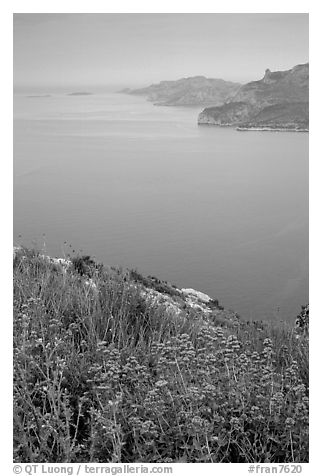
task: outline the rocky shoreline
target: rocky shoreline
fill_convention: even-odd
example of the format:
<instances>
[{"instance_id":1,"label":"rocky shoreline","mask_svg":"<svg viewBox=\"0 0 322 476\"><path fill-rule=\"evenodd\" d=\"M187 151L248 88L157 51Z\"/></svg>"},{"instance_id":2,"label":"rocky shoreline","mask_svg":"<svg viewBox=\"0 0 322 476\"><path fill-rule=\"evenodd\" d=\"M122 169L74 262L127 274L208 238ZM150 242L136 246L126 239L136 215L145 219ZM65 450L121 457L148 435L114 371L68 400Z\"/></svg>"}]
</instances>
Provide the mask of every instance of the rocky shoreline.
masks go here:
<instances>
[{"instance_id":1,"label":"rocky shoreline","mask_svg":"<svg viewBox=\"0 0 322 476\"><path fill-rule=\"evenodd\" d=\"M244 126L238 126L226 123L222 124L214 123L210 122L198 122L198 126L208 126L222 128L231 128L237 131L242 132L279 132L303 132L308 133L310 129L304 128L279 127L261 126L252 126L248 127Z\"/></svg>"},{"instance_id":2,"label":"rocky shoreline","mask_svg":"<svg viewBox=\"0 0 322 476\"><path fill-rule=\"evenodd\" d=\"M259 131L278 132L309 132L309 129L292 128L274 127L262 126L264 127L255 127L257 126L251 127L243 127L241 126L236 128L237 131Z\"/></svg>"}]
</instances>

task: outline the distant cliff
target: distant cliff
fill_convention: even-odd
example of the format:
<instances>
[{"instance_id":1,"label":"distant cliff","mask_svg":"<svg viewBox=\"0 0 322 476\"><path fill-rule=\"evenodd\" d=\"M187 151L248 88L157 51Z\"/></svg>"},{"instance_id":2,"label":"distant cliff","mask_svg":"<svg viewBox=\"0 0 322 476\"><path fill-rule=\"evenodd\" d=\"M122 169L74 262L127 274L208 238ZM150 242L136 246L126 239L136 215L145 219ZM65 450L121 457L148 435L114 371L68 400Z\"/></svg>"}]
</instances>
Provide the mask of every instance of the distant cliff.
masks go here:
<instances>
[{"instance_id":1,"label":"distant cliff","mask_svg":"<svg viewBox=\"0 0 322 476\"><path fill-rule=\"evenodd\" d=\"M301 65L296 65L292 70L271 72L268 68L261 80L248 83L244 85L229 99L223 105L215 107L208 107L201 112L198 119L198 124L233 125L241 129L250 129L255 128L266 129L308 130L309 124L309 63Z\"/></svg>"},{"instance_id":2,"label":"distant cliff","mask_svg":"<svg viewBox=\"0 0 322 476\"><path fill-rule=\"evenodd\" d=\"M241 85L238 83L226 81L219 79L213 79L200 76L184 78L174 81L162 81L158 84L154 84L145 88L133 90L127 88L121 91L121 93L146 96L148 100L153 102L157 105L170 106L218 106L228 101L237 92Z\"/></svg>"}]
</instances>

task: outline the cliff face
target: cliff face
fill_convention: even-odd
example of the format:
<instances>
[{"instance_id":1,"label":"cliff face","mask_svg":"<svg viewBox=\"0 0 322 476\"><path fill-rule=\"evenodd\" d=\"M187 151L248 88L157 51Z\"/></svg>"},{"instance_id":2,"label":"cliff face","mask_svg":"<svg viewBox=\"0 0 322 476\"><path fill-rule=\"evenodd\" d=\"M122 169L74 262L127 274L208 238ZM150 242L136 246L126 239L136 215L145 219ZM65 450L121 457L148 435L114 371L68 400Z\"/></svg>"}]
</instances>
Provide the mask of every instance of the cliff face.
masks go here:
<instances>
[{"instance_id":1,"label":"cliff face","mask_svg":"<svg viewBox=\"0 0 322 476\"><path fill-rule=\"evenodd\" d=\"M125 89L121 91L122 93L146 96L148 100L153 102L157 105L170 106L186 106L211 105L215 106L223 104L231 98L237 91L240 87L240 84L219 79L206 78L202 76L187 78L183 78L176 81L163 81L158 84L154 84L146 88L134 90Z\"/></svg>"},{"instance_id":2,"label":"cliff face","mask_svg":"<svg viewBox=\"0 0 322 476\"><path fill-rule=\"evenodd\" d=\"M248 83L240 87L236 94L223 105L219 107L210 107L203 110L198 119L198 124L233 125L248 127L271 128L304 129L308 129L309 121L309 63L296 66L290 70L273 72L267 69L264 76L261 80Z\"/></svg>"}]
</instances>

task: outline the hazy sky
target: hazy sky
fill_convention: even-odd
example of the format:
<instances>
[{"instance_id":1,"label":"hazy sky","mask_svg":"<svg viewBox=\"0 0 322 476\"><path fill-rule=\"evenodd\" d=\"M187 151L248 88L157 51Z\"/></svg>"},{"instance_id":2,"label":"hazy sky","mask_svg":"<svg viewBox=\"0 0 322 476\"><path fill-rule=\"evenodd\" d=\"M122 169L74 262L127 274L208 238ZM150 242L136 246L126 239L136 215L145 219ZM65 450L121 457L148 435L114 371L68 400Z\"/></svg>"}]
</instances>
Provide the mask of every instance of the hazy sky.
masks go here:
<instances>
[{"instance_id":1,"label":"hazy sky","mask_svg":"<svg viewBox=\"0 0 322 476\"><path fill-rule=\"evenodd\" d=\"M199 75L243 82L261 78L266 68L273 70L288 69L297 64L308 62L308 14L122 14L99 14L14 14L14 81L16 87L69 87L73 86L94 87L142 86L163 80Z\"/></svg>"}]
</instances>

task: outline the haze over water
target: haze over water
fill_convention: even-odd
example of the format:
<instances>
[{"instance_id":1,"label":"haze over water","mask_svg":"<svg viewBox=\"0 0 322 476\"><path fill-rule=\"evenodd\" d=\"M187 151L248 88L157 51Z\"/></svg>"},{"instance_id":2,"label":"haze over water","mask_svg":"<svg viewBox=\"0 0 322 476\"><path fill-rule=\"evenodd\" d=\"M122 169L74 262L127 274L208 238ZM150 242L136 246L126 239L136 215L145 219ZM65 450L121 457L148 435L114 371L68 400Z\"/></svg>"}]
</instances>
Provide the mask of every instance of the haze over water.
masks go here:
<instances>
[{"instance_id":1,"label":"haze over water","mask_svg":"<svg viewBox=\"0 0 322 476\"><path fill-rule=\"evenodd\" d=\"M192 287L209 294L223 305L236 311L246 319L293 319L308 300L308 134L295 133L239 132L230 128L198 127L197 118L200 108L157 107L139 97L116 94L77 96L55 94L50 97L31 97L21 94L14 97L14 238L16 244L30 245L35 242L49 254L61 256L74 249L93 256L107 264L133 268L169 281L180 287Z\"/></svg>"}]
</instances>

